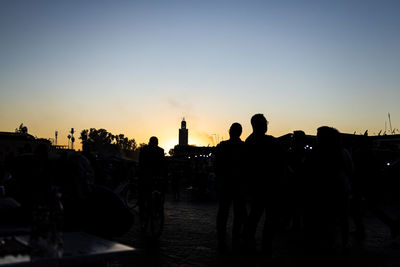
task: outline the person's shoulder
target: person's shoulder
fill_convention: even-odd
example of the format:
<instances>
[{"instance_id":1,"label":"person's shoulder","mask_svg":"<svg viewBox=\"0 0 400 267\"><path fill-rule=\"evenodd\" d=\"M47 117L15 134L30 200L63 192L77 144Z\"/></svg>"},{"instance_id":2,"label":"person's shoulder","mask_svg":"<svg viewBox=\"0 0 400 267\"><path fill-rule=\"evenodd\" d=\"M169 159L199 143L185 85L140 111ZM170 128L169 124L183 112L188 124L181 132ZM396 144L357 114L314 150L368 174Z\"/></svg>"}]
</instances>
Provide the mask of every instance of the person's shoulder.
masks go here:
<instances>
[{"instance_id":1,"label":"person's shoulder","mask_svg":"<svg viewBox=\"0 0 400 267\"><path fill-rule=\"evenodd\" d=\"M264 139L265 137L265 140L273 142L276 142L277 140L278 139L273 136L269 135L265 135Z\"/></svg>"},{"instance_id":2,"label":"person's shoulder","mask_svg":"<svg viewBox=\"0 0 400 267\"><path fill-rule=\"evenodd\" d=\"M235 140L234 139L233 145L234 143L235 147L241 147L245 145L245 142L243 140L239 139Z\"/></svg>"},{"instance_id":3,"label":"person's shoulder","mask_svg":"<svg viewBox=\"0 0 400 267\"><path fill-rule=\"evenodd\" d=\"M161 154L161 152L164 156L164 149L160 147L157 147L158 152Z\"/></svg>"},{"instance_id":4,"label":"person's shoulder","mask_svg":"<svg viewBox=\"0 0 400 267\"><path fill-rule=\"evenodd\" d=\"M239 139L236 143L235 146L236 149L243 152L244 150L245 152L247 145L246 147L246 143L242 140Z\"/></svg>"},{"instance_id":5,"label":"person's shoulder","mask_svg":"<svg viewBox=\"0 0 400 267\"><path fill-rule=\"evenodd\" d=\"M222 147L228 145L230 143L229 140L224 140L226 141L222 141L216 146Z\"/></svg>"},{"instance_id":6,"label":"person's shoulder","mask_svg":"<svg viewBox=\"0 0 400 267\"><path fill-rule=\"evenodd\" d=\"M227 140L227 142L235 144L240 144L245 142L239 138L233 138L235 139L231 139Z\"/></svg>"},{"instance_id":7,"label":"person's shoulder","mask_svg":"<svg viewBox=\"0 0 400 267\"><path fill-rule=\"evenodd\" d=\"M224 151L227 145L227 141L221 141L221 142L217 144L216 148L216 152L218 153Z\"/></svg>"},{"instance_id":8,"label":"person's shoulder","mask_svg":"<svg viewBox=\"0 0 400 267\"><path fill-rule=\"evenodd\" d=\"M254 142L254 134L253 133L251 134L246 138L245 143L248 144Z\"/></svg>"},{"instance_id":9,"label":"person's shoulder","mask_svg":"<svg viewBox=\"0 0 400 267\"><path fill-rule=\"evenodd\" d=\"M284 149L283 148L281 143L278 138L275 137L270 135L266 135L265 138L265 142L267 145L272 147L277 152L283 152Z\"/></svg>"},{"instance_id":10,"label":"person's shoulder","mask_svg":"<svg viewBox=\"0 0 400 267\"><path fill-rule=\"evenodd\" d=\"M265 135L265 138L264 139L267 144L270 144L277 147L280 147L281 143L280 145L279 139L273 136L269 135Z\"/></svg>"}]
</instances>

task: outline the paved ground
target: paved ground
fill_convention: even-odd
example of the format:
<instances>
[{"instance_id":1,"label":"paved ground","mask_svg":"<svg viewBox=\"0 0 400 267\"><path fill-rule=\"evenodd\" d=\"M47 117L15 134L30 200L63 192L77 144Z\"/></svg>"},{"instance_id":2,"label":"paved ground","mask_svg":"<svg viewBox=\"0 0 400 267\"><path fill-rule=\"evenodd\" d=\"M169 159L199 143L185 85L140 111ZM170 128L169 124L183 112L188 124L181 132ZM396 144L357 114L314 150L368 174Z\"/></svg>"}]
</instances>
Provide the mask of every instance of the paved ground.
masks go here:
<instances>
[{"instance_id":1,"label":"paved ground","mask_svg":"<svg viewBox=\"0 0 400 267\"><path fill-rule=\"evenodd\" d=\"M192 202L187 195L179 202L173 201L171 196L167 196L167 200L165 205L166 215L164 232L158 243L151 242L141 234L136 222L135 226L125 235L116 239L120 242L137 248L142 251L132 258L112 262L111 267L156 266L249 266L249 261L245 260L238 253L234 254L230 251L223 255L218 254L216 250L217 243L216 238L215 224L217 207L215 202ZM383 224L373 217L366 218L367 238L361 246L354 245L349 251L351 266L359 266L400 267L400 239L396 240L391 239L389 231ZM277 257L272 260L267 258L261 253L256 255L253 262L253 266L299 266L297 259L291 252L290 245L296 240L292 236L283 233L280 237L281 243L277 242L274 248ZM260 233L258 233L258 241L260 241Z\"/></svg>"}]
</instances>

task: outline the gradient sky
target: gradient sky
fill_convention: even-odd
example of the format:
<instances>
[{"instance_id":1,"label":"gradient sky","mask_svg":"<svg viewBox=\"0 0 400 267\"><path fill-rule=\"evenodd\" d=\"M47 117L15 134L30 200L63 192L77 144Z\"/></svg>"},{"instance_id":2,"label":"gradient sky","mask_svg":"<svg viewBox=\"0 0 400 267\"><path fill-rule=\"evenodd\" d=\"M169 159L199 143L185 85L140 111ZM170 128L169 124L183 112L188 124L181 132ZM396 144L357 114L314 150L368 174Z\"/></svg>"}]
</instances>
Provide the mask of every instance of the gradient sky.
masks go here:
<instances>
[{"instance_id":1,"label":"gradient sky","mask_svg":"<svg viewBox=\"0 0 400 267\"><path fill-rule=\"evenodd\" d=\"M237 120L244 128L243 139L251 132L250 119L254 113L264 113L270 123L269 133L278 136L300 129L314 135L318 126L325 125L336 127L342 132L364 132L367 128L372 135L384 128L390 111L393 127L400 127L400 1L375 0L345 1L322 0L310 1L233 1L206 0L158 1L37 1L1 0L0 5L0 131L12 131L21 123L27 125L30 133L38 137L52 138L55 130L59 130L59 143L67 143L68 130L73 126L78 133L85 128L104 128L115 134L123 133L139 143L145 142L153 135L158 136L163 147L167 150L178 142L178 130L182 116L186 118L189 130L189 144L212 145L218 139L227 138L228 127Z\"/></svg>"}]
</instances>

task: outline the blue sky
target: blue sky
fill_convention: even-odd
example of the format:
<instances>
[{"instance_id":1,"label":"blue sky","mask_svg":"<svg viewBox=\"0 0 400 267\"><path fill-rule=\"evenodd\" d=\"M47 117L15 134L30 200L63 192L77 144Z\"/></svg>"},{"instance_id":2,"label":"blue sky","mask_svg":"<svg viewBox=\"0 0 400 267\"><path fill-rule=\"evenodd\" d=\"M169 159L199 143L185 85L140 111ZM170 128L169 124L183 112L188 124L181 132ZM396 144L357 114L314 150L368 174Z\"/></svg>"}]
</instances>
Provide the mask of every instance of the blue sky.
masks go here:
<instances>
[{"instance_id":1,"label":"blue sky","mask_svg":"<svg viewBox=\"0 0 400 267\"><path fill-rule=\"evenodd\" d=\"M69 128L74 127L79 131L89 127L104 128L114 133L124 133L140 142L146 142L151 135L158 135L162 146L168 147L177 142L177 132L182 117L186 117L190 134L188 142L203 145L212 144L213 133L226 138L229 125L238 120L244 127L244 138L251 132L249 118L256 113L264 113L271 122L270 133L277 136L299 129L315 135L316 128L322 125L334 126L343 132L362 132L368 129L372 133L383 129L389 111L392 116L392 125L400 128L399 88L400 76L400 2L396 1L127 1L19 1L0 1L0 124L3 131L11 131L22 122L28 126L30 132L41 137L52 137L55 130L66 135Z\"/></svg>"}]
</instances>

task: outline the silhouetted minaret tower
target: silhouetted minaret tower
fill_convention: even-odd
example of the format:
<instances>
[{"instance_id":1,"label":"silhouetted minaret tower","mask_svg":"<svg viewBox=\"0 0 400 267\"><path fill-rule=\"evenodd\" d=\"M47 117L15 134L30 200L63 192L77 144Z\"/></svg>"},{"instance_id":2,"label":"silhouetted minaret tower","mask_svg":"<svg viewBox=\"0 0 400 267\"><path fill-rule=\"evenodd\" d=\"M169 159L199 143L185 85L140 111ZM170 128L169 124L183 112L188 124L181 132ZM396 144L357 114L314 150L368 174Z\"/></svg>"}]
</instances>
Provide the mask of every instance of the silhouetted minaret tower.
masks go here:
<instances>
[{"instance_id":1,"label":"silhouetted minaret tower","mask_svg":"<svg viewBox=\"0 0 400 267\"><path fill-rule=\"evenodd\" d=\"M181 124L181 128L179 130L179 145L182 146L187 146L188 144L188 129L186 127L186 123L185 118L183 118Z\"/></svg>"}]
</instances>

